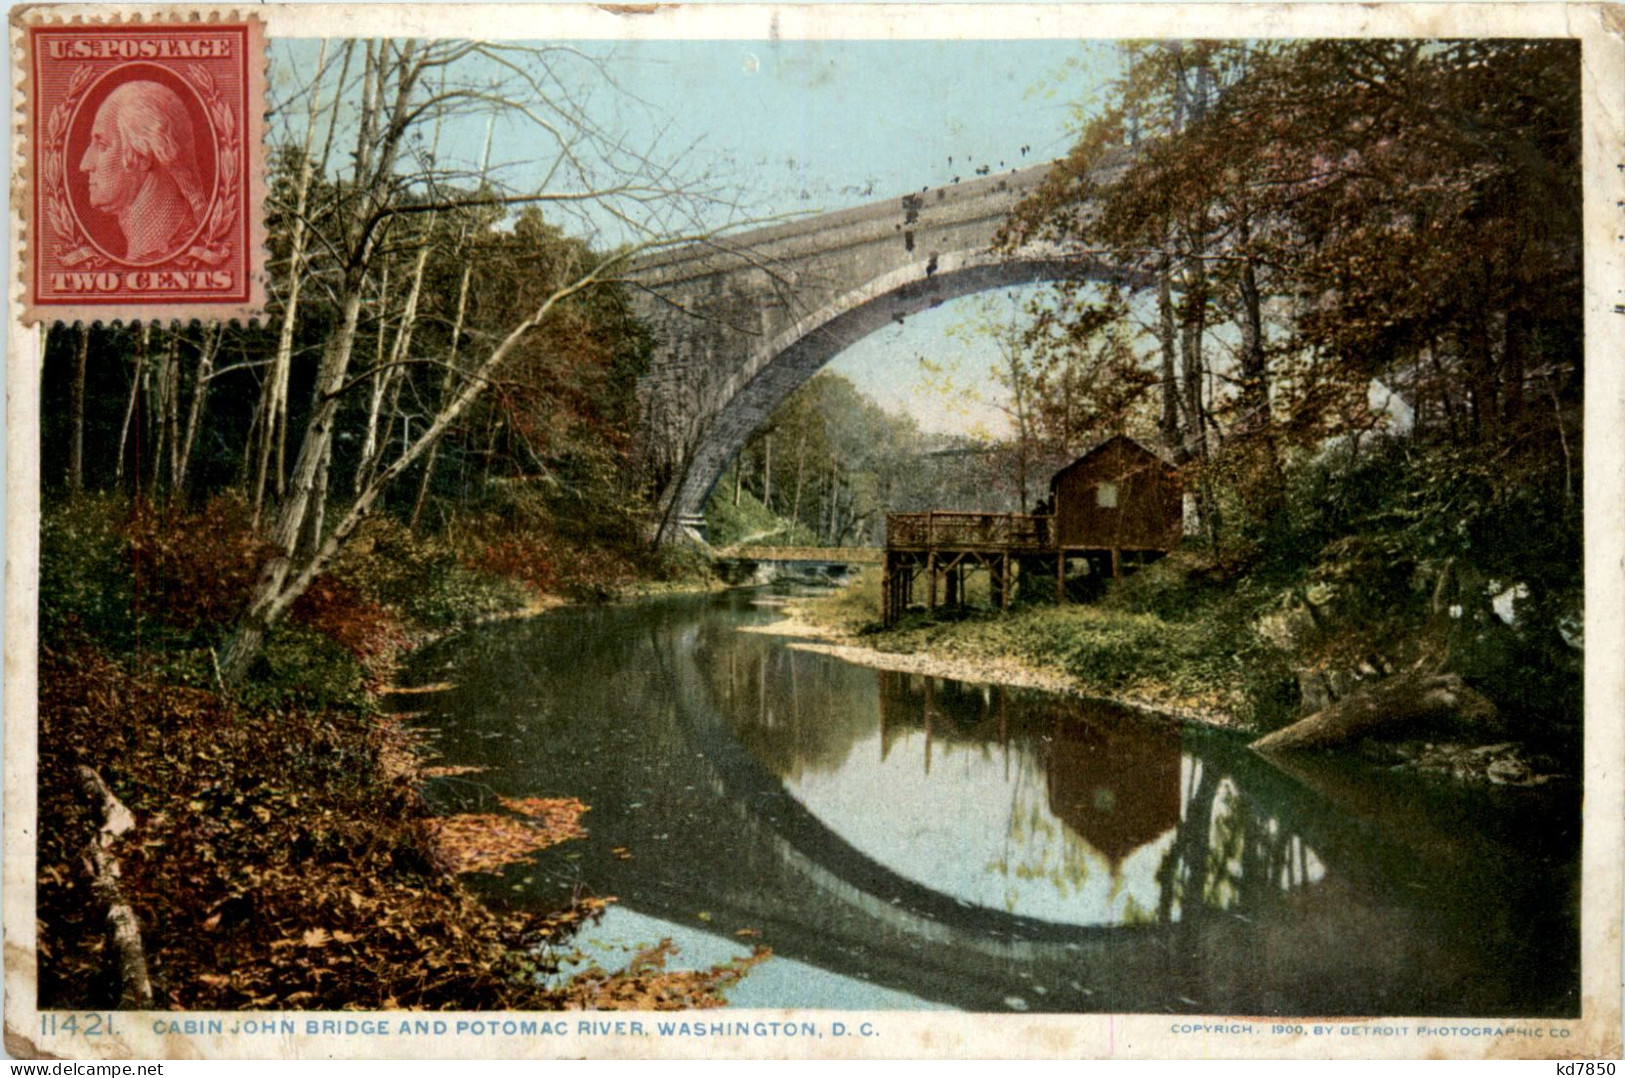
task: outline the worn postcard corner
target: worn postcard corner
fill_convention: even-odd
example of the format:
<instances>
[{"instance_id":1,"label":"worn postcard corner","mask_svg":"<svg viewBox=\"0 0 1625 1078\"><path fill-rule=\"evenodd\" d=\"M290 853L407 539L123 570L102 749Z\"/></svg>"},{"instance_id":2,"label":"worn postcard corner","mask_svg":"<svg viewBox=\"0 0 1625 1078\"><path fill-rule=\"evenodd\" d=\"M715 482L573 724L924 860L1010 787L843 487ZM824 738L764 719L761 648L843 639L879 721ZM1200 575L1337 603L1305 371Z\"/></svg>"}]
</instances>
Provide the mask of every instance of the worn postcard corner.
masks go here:
<instances>
[{"instance_id":1,"label":"worn postcard corner","mask_svg":"<svg viewBox=\"0 0 1625 1078\"><path fill-rule=\"evenodd\" d=\"M472 5L30 6L14 7L5 654L5 1048L27 1058L603 1057L1594 1058L1619 1056L1625 554L1622 222L1625 56L1617 5Z\"/></svg>"}]
</instances>

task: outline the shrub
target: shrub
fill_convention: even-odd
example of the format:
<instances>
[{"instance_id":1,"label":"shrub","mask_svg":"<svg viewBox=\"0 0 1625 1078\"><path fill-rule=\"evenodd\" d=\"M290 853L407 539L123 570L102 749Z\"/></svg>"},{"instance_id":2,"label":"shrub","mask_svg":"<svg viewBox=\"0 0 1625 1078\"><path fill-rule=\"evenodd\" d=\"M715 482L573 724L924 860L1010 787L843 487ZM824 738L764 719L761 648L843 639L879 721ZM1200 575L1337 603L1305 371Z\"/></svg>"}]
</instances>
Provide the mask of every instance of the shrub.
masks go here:
<instances>
[{"instance_id":1,"label":"shrub","mask_svg":"<svg viewBox=\"0 0 1625 1078\"><path fill-rule=\"evenodd\" d=\"M523 608L531 598L524 585L492 575L464 563L449 543L415 536L404 524L386 516L369 517L329 571L332 579L348 588L360 601L399 611L407 619L431 628L449 628L495 614Z\"/></svg>"},{"instance_id":2,"label":"shrub","mask_svg":"<svg viewBox=\"0 0 1625 1078\"><path fill-rule=\"evenodd\" d=\"M53 642L69 631L88 636L119 652L127 649L134 634L133 585L125 557L123 530L129 511L127 502L117 496L85 495L44 507L41 514L39 581L39 629L42 639Z\"/></svg>"},{"instance_id":3,"label":"shrub","mask_svg":"<svg viewBox=\"0 0 1625 1078\"><path fill-rule=\"evenodd\" d=\"M227 494L212 496L200 511L158 508L138 501L127 528L127 554L139 617L151 617L181 630L204 630L208 636L234 624L246 607L259 566L270 551L269 543L252 532L249 506L239 495Z\"/></svg>"},{"instance_id":4,"label":"shrub","mask_svg":"<svg viewBox=\"0 0 1625 1078\"><path fill-rule=\"evenodd\" d=\"M237 496L218 496L196 511L129 502L120 495L78 495L41 512L40 608L41 632L49 639L70 628L123 654L135 646L138 637L147 648L161 641L202 644L216 642L243 611L266 545L251 533L247 508Z\"/></svg>"},{"instance_id":5,"label":"shrub","mask_svg":"<svg viewBox=\"0 0 1625 1078\"><path fill-rule=\"evenodd\" d=\"M355 587L325 574L316 579L290 610L289 619L324 635L343 647L361 664L370 668L393 654L405 641L397 619L381 604L367 600Z\"/></svg>"},{"instance_id":6,"label":"shrub","mask_svg":"<svg viewBox=\"0 0 1625 1078\"><path fill-rule=\"evenodd\" d=\"M362 666L350 652L336 641L309 627L284 623L268 634L255 684L243 691L246 702L280 705L289 698L314 708L338 706L359 708L366 705Z\"/></svg>"}]
</instances>

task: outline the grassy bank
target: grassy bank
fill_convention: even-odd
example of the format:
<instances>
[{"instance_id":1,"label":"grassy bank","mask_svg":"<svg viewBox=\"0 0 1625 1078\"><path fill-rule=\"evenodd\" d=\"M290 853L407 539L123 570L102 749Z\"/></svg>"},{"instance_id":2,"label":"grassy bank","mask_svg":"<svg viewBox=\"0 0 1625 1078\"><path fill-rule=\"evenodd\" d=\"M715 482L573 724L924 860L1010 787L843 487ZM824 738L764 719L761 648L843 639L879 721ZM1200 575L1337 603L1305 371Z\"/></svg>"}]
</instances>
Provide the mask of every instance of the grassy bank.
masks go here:
<instances>
[{"instance_id":1,"label":"grassy bank","mask_svg":"<svg viewBox=\"0 0 1625 1078\"><path fill-rule=\"evenodd\" d=\"M880 588L878 570L870 569L841 592L792 604L792 614L814 630L841 642L885 655L927 657L971 679L986 678L1053 687L1170 711L1217 725L1257 727L1246 697L1249 681L1243 659L1216 636L1214 623L1176 623L1153 614L1086 604L1019 603L1007 614L990 609L971 587L971 604L965 611L911 612L890 628L879 624Z\"/></svg>"},{"instance_id":2,"label":"grassy bank","mask_svg":"<svg viewBox=\"0 0 1625 1078\"><path fill-rule=\"evenodd\" d=\"M481 905L456 875L586 834L591 810L558 790L474 820L436 820L419 794L428 763L408 728L379 704L397 661L412 644L485 618L524 612L551 596L533 581L493 572L485 560L379 520L301 601L269 642L253 682L230 694L220 691L213 660L244 600L257 547L240 504L222 500L195 512L161 512L109 498L84 498L48 508L42 524L38 904L40 1007L89 1008L112 1006L121 989L110 969L104 905L81 866L103 814L83 788L88 768L133 815L136 824L107 847L122 864L121 894L136 916L157 1009L395 1008L524 1009L709 1006L750 962L698 972L667 971L668 948L637 956L626 969L550 979L556 948L613 898L582 893L557 910L524 913ZM635 566L631 554L612 578L602 552L580 551L595 588L627 588L643 580L676 587L685 566ZM571 544L551 535L552 573L571 573Z\"/></svg>"},{"instance_id":3,"label":"grassy bank","mask_svg":"<svg viewBox=\"0 0 1625 1078\"><path fill-rule=\"evenodd\" d=\"M1300 465L1289 478L1288 497L1269 516L1250 523L1234 505L1231 541L1219 548L1194 537L1172 555L1117 582L1074 578L1068 588L1074 601L1057 607L1047 579L1004 614L988 608L984 582L971 589L969 610L912 611L891 627L879 625L879 573L871 571L843 593L800 604L794 613L804 622L880 655L923 656L946 662L994 662L1038 673L1076 691L1166 708L1260 732L1274 730L1395 673L1416 668L1455 675L1498 708L1496 722L1478 731L1429 730L1427 735L1519 743L1568 774L1577 770L1581 739L1583 650L1578 635L1581 590L1568 532L1541 528L1540 504L1483 496L1472 484L1488 466L1389 443L1356 457L1331 454Z\"/></svg>"}]
</instances>

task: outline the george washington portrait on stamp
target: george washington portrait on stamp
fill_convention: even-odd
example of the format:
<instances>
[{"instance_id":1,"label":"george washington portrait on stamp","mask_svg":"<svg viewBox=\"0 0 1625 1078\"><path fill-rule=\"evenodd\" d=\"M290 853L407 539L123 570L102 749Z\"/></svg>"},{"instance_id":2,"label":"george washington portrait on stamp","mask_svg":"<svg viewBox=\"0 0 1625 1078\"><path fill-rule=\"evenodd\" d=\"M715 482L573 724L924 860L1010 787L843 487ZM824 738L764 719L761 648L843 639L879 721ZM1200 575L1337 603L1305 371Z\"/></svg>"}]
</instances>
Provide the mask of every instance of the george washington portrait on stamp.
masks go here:
<instances>
[{"instance_id":1,"label":"george washington portrait on stamp","mask_svg":"<svg viewBox=\"0 0 1625 1078\"><path fill-rule=\"evenodd\" d=\"M88 178L89 202L92 208L112 218L123 238L123 259L132 263L157 262L172 256L192 238L208 202L200 180L191 120L179 95L159 82L140 80L121 84L105 98L96 113L88 145L77 166Z\"/></svg>"}]
</instances>

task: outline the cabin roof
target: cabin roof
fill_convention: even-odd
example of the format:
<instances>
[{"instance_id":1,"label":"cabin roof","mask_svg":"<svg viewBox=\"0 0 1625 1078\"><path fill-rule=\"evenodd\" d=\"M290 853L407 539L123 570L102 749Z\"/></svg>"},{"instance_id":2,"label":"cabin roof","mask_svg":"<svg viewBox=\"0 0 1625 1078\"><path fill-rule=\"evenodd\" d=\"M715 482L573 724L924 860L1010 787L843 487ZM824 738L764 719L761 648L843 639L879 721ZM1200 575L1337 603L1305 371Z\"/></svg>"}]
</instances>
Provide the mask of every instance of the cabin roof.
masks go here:
<instances>
[{"instance_id":1,"label":"cabin roof","mask_svg":"<svg viewBox=\"0 0 1625 1078\"><path fill-rule=\"evenodd\" d=\"M1054 490L1063 476L1072 471L1085 465L1108 448L1117 443L1125 443L1128 448L1170 469L1174 466L1162 456L1127 435L1117 434L1106 439L1094 446L1054 473L1050 482L1050 490Z\"/></svg>"}]
</instances>

